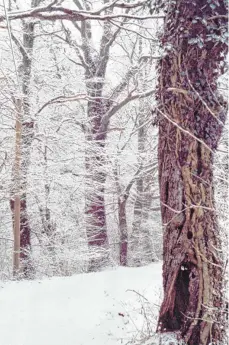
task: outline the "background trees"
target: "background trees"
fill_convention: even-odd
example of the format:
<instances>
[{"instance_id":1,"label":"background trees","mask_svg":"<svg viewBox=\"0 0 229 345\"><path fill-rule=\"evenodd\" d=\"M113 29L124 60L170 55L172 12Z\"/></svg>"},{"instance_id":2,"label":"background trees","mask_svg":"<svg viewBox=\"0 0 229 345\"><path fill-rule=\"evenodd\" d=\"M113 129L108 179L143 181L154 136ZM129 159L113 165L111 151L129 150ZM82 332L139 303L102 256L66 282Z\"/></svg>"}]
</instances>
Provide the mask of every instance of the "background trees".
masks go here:
<instances>
[{"instance_id":1,"label":"background trees","mask_svg":"<svg viewBox=\"0 0 229 345\"><path fill-rule=\"evenodd\" d=\"M155 169L156 145L151 138L152 128L150 107L154 89L154 74L150 75L155 62L151 56L157 40L150 20L143 25L132 16L144 16L144 9L140 6L124 9L112 7L108 2L104 2L104 14L113 18L102 22L88 21L39 21L37 9L35 17L28 20L26 11L18 21L11 21L11 32L13 47L21 92L18 97L23 99L21 191L21 229L26 229L26 235L21 231L21 241L27 238L25 248L21 245L21 256L24 260L24 275L68 274L82 270L96 270L115 263L125 265L134 264L139 252L144 252L141 233L137 228L137 224L149 220L145 238L149 238L148 232L155 232L155 238L160 236L160 228L153 230L153 222L158 223L158 217L154 217L155 208L150 200L151 196L158 195L156 177L151 179L151 170ZM11 50L8 46L8 33L4 30L2 34L5 41L6 52L2 71L8 78L15 73ZM13 193L10 170L13 162L14 146L5 150L12 153L11 157L7 154L8 161L3 170L9 180L9 186L4 185L3 192L6 201L8 192ZM1 248L7 248L10 259L12 234L6 225ZM89 13L97 10L88 2L83 3L74 1L74 10ZM58 6L57 2L50 7L44 2L28 4L24 6L42 8L44 12L51 13L51 7ZM138 264L156 259L160 252L152 254L153 239L148 242L149 252L142 255L149 258ZM3 104L7 95L16 91L17 85L11 82L2 100ZM12 13L21 13L17 3L13 2L9 10L9 20ZM14 126L15 106L12 106L12 119L3 122ZM9 135L13 140L13 131L3 130L1 136ZM5 260L4 271L10 268L10 260ZM5 107L6 119L9 115L10 107ZM8 217L8 207L2 202L7 211L3 218ZM145 209L143 218L141 214L141 203ZM116 13L123 14L121 18L116 18ZM13 199L10 206L14 209Z\"/></svg>"}]
</instances>

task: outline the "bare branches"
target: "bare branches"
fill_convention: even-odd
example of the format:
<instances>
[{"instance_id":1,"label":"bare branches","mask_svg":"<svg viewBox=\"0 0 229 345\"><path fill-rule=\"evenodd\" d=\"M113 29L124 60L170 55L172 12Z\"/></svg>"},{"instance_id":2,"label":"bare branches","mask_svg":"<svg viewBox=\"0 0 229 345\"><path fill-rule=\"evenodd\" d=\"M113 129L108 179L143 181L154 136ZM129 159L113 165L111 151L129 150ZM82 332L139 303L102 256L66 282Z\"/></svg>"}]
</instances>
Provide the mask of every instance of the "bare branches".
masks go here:
<instances>
[{"instance_id":1,"label":"bare branches","mask_svg":"<svg viewBox=\"0 0 229 345\"><path fill-rule=\"evenodd\" d=\"M110 8L130 9L138 8L144 6L147 2L148 0L137 1L137 2L131 4L129 3L117 0L112 1L114 2L105 5L101 8L98 10L93 12L93 14L100 14Z\"/></svg>"},{"instance_id":2,"label":"bare branches","mask_svg":"<svg viewBox=\"0 0 229 345\"><path fill-rule=\"evenodd\" d=\"M109 122L110 118L122 108L130 102L141 97L147 97L151 95L155 92L155 89L150 89L142 93L133 94L131 93L124 99L110 109L104 117L103 117L99 131L101 133L103 133Z\"/></svg>"},{"instance_id":3,"label":"bare branches","mask_svg":"<svg viewBox=\"0 0 229 345\"><path fill-rule=\"evenodd\" d=\"M158 42L158 40L156 39L151 38L144 35L138 32L138 36L143 38L144 39L154 42ZM121 29L125 23L117 24L117 21L113 20L110 22L115 26ZM128 32L136 34L136 31L129 28L124 27L123 30Z\"/></svg>"},{"instance_id":4,"label":"bare branches","mask_svg":"<svg viewBox=\"0 0 229 345\"><path fill-rule=\"evenodd\" d=\"M13 41L17 46L22 56L22 57L27 58L28 56L27 52L26 52L25 48L17 38L14 34L13 35L11 31L11 36Z\"/></svg>"},{"instance_id":5,"label":"bare branches","mask_svg":"<svg viewBox=\"0 0 229 345\"><path fill-rule=\"evenodd\" d=\"M98 98L91 97L85 94L76 94L78 95L70 96L60 96L53 98L45 103L36 113L35 116L39 115L47 106L55 104L62 104L68 102L73 102L81 100L91 101L96 99L97 100ZM103 98L104 100L104 97Z\"/></svg>"},{"instance_id":6,"label":"bare branches","mask_svg":"<svg viewBox=\"0 0 229 345\"><path fill-rule=\"evenodd\" d=\"M110 7L111 9L112 4L104 6L103 8L97 11L75 10L70 9L62 6L55 6L53 2L52 4L42 7L38 7L24 11L19 10L8 12L8 16L9 20L13 20L29 18L37 18L37 19L53 21L58 20L78 21L93 20L99 20L103 21L112 19L116 18L137 19L141 20L154 19L164 18L164 15L152 15L140 16L132 15L124 13L108 14L100 14L106 9ZM115 5L115 1L112 6L127 9L134 8L142 6L144 2L139 2L134 4L120 3ZM0 22L3 22L6 18L5 14L0 14Z\"/></svg>"},{"instance_id":7,"label":"bare branches","mask_svg":"<svg viewBox=\"0 0 229 345\"><path fill-rule=\"evenodd\" d=\"M136 66L132 66L127 72L120 83L115 88L112 93L111 98L112 99L116 99L126 87L128 84L131 78L137 73L138 69L138 67Z\"/></svg>"}]
</instances>

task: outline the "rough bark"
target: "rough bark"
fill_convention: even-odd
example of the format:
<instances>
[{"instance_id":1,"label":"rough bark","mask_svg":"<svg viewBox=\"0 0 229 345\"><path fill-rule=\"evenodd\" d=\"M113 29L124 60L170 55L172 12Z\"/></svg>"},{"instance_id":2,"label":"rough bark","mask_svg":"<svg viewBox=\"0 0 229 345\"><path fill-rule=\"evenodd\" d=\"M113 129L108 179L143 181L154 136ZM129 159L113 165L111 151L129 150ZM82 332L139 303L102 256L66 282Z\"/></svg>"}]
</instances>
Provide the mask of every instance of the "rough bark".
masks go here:
<instances>
[{"instance_id":1,"label":"rough bark","mask_svg":"<svg viewBox=\"0 0 229 345\"><path fill-rule=\"evenodd\" d=\"M178 333L188 345L206 345L212 342L222 341L224 324L222 287L223 281L222 260L215 248L220 248L220 242L215 210L212 172L213 154L219 140L226 114L224 102L217 93L216 79L223 71L223 62L227 51L226 42L223 38L227 28L226 16L227 10L224 2L201 0L188 1L184 0L176 0L169 4L162 43L167 53L160 62L159 67L160 72L157 95L158 101L159 139L158 155L159 163L159 177L162 221L164 225L163 278L164 299L160 311L158 326L158 331L162 332L173 331Z\"/></svg>"}]
</instances>

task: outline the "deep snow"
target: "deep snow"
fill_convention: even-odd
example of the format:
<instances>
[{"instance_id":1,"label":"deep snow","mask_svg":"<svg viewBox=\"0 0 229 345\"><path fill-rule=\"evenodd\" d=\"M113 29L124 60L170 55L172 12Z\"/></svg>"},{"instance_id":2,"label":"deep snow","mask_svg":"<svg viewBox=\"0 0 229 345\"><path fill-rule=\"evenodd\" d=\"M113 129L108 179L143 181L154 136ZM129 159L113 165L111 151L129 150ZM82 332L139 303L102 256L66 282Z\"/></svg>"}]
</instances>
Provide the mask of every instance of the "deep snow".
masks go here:
<instances>
[{"instance_id":1,"label":"deep snow","mask_svg":"<svg viewBox=\"0 0 229 345\"><path fill-rule=\"evenodd\" d=\"M119 268L97 273L81 274L70 277L60 277L34 281L8 282L0 284L0 345L111 345L126 344L134 339L136 345L139 338L153 331L156 323L159 302L161 294L161 263L155 263L148 266L137 268Z\"/></svg>"}]
</instances>

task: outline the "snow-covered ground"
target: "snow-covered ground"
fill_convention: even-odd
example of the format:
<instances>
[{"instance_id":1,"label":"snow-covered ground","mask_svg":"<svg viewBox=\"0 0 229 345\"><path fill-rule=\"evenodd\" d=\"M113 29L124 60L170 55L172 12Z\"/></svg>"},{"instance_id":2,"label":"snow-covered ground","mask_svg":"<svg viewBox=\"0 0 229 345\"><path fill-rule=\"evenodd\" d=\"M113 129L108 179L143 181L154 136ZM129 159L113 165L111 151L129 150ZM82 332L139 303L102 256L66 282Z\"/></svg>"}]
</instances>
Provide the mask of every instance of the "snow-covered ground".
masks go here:
<instances>
[{"instance_id":1,"label":"snow-covered ground","mask_svg":"<svg viewBox=\"0 0 229 345\"><path fill-rule=\"evenodd\" d=\"M161 295L161 263L155 263L148 266L137 268L119 268L97 273L83 274L68 277L52 278L39 281L28 281L0 283L0 345L101 345L138 344L138 339L154 331L158 310L158 306Z\"/></svg>"}]
</instances>

